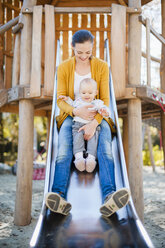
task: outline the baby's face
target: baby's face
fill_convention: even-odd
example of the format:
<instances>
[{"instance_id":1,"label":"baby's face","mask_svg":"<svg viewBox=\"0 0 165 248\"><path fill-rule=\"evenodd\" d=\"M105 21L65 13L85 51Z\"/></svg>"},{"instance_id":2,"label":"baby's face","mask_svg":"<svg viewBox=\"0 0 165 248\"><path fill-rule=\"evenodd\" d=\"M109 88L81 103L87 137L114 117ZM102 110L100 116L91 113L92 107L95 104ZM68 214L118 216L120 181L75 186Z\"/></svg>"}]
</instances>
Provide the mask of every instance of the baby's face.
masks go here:
<instances>
[{"instance_id":1,"label":"baby's face","mask_svg":"<svg viewBox=\"0 0 165 248\"><path fill-rule=\"evenodd\" d=\"M88 102L92 102L90 101L94 100L95 97L97 93L97 91L93 85L92 84L86 85L88 84L82 84L80 88L80 97L81 97L83 101Z\"/></svg>"}]
</instances>

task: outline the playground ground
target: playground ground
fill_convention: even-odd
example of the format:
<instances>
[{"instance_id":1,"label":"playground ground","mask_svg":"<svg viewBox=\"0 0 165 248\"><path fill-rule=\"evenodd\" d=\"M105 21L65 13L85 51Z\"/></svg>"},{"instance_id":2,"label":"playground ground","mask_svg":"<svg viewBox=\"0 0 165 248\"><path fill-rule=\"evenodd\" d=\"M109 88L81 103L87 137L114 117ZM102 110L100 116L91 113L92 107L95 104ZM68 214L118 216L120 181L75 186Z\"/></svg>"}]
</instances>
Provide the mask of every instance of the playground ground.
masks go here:
<instances>
[{"instance_id":1,"label":"playground ground","mask_svg":"<svg viewBox=\"0 0 165 248\"><path fill-rule=\"evenodd\" d=\"M16 177L10 173L6 173L0 174L0 247L7 248L25 248L29 247L29 242L36 224L40 211L42 203L44 182L43 180L34 180L33 183L32 213L32 221L30 225L25 227L18 227L13 224L13 215L15 203ZM161 248L165 247L165 173L162 167L157 167L156 170L157 172L154 174L151 167L145 166L143 171L144 181L144 202L145 206L144 219L144 225L150 236L156 248Z\"/></svg>"}]
</instances>

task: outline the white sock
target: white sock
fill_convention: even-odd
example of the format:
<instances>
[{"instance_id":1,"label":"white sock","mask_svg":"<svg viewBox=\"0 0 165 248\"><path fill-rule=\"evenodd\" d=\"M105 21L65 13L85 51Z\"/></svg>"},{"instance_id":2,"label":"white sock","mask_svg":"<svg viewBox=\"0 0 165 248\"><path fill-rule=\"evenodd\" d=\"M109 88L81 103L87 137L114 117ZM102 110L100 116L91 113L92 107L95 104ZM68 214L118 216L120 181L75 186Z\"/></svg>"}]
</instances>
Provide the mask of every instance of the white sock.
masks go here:
<instances>
[{"instance_id":1,"label":"white sock","mask_svg":"<svg viewBox=\"0 0 165 248\"><path fill-rule=\"evenodd\" d=\"M75 159L78 159L83 158L83 152L79 152L75 154Z\"/></svg>"},{"instance_id":2,"label":"white sock","mask_svg":"<svg viewBox=\"0 0 165 248\"><path fill-rule=\"evenodd\" d=\"M89 153L87 158L95 160L95 156L94 156L90 154Z\"/></svg>"}]
</instances>

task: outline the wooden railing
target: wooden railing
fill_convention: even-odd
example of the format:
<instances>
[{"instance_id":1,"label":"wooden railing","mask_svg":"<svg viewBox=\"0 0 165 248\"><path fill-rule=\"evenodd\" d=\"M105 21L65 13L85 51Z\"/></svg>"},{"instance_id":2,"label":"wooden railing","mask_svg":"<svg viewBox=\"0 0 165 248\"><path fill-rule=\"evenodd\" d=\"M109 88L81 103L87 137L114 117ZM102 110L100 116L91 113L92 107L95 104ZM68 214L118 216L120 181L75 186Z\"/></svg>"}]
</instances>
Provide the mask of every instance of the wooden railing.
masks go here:
<instances>
[{"instance_id":1,"label":"wooden railing","mask_svg":"<svg viewBox=\"0 0 165 248\"><path fill-rule=\"evenodd\" d=\"M146 66L147 72L147 85L150 86L151 86L151 63L152 61L156 62L160 64L161 63L161 59L153 56L151 56L150 37L151 34L155 36L155 38L163 44L165 45L165 39L155 30L154 29L150 24L150 22L149 18L144 19L141 15L139 18L139 20L146 28L146 53L144 52L142 52L142 56L147 59L146 60L147 68Z\"/></svg>"}]
</instances>

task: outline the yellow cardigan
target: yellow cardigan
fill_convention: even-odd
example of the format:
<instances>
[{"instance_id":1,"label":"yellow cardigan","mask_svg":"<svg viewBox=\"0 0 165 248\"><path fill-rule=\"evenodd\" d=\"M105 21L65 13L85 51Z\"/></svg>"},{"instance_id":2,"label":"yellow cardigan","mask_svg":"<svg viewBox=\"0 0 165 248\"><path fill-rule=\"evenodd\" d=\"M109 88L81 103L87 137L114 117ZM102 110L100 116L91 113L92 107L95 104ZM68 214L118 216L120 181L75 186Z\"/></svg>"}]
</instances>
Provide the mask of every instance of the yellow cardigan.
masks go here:
<instances>
[{"instance_id":1,"label":"yellow cardigan","mask_svg":"<svg viewBox=\"0 0 165 248\"><path fill-rule=\"evenodd\" d=\"M56 117L58 129L66 118L69 115L73 117L73 113L72 112L74 108L70 105L64 101L60 99L58 99L59 95L63 95L68 96L73 100L74 100L74 84L75 64L75 57L73 57L65 61L58 66L57 75L57 104L60 109L60 115ZM109 107L109 71L108 64L104 61L99 59L92 56L90 60L91 66L91 76L97 83L98 94L97 94L96 98L101 100L103 101L105 105ZM115 132L114 124L112 120L109 118L105 118L105 119L109 124L111 128L112 132ZM100 124L103 118L98 112L95 117L95 118L98 122Z\"/></svg>"}]
</instances>

